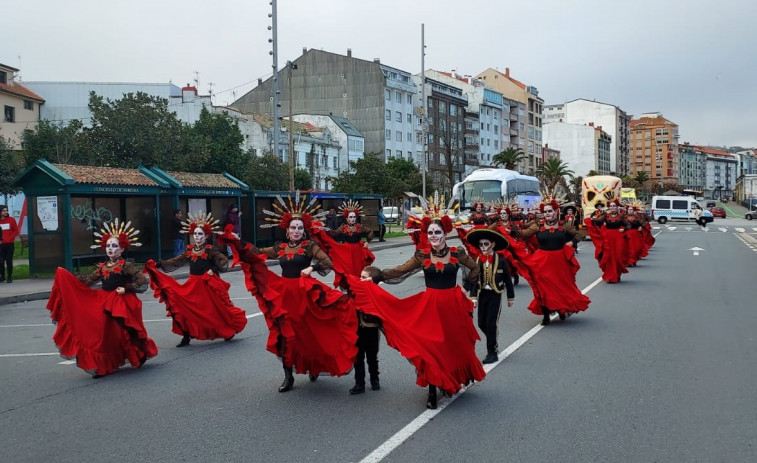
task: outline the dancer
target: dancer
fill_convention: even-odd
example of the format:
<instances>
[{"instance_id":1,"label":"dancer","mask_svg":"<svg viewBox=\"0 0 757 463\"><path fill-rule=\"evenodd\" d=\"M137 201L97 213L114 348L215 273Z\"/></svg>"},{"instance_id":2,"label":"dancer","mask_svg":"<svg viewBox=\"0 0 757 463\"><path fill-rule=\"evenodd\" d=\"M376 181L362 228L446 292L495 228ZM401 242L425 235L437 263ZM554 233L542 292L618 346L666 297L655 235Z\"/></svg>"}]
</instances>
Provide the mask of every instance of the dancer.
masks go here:
<instances>
[{"instance_id":1,"label":"dancer","mask_svg":"<svg viewBox=\"0 0 757 463\"><path fill-rule=\"evenodd\" d=\"M138 231L131 227L131 222L123 223L117 219L112 223L105 223L100 231L95 232L95 244L92 248L103 248L109 260L100 264L91 274L75 276L62 268L57 269L47 308L51 313L52 321L58 325L52 338L64 358L76 358L77 366L98 378L112 373L127 361L137 369L159 352L153 340L148 337L142 318L142 303L136 294L147 290L147 281L132 262L123 258L122 253L131 246L141 246L137 239ZM90 289L93 284L102 282L102 289Z\"/></svg>"},{"instance_id":2,"label":"dancer","mask_svg":"<svg viewBox=\"0 0 757 463\"><path fill-rule=\"evenodd\" d=\"M580 267L575 257L573 247L566 244L574 240L583 240L583 235L570 225L559 220L559 206L556 200L545 197L545 201L539 207L545 218L538 224L534 223L527 230L515 230L515 233L526 237L535 235L539 246L536 252L528 258L527 264L530 270L526 275L535 297L527 308L536 315L543 315L542 325L550 325L550 312L558 312L561 320L574 313L585 311L588 307L591 300L576 287L575 277Z\"/></svg>"},{"instance_id":3,"label":"dancer","mask_svg":"<svg viewBox=\"0 0 757 463\"><path fill-rule=\"evenodd\" d=\"M506 260L500 256L500 252L509 247L509 242L506 237L496 231L485 229L477 229L470 232L467 237L468 241L479 250L476 260L479 267L479 278L470 291L471 296L475 299L478 312L478 327L486 335L487 355L481 363L488 364L498 362L498 324L501 311L502 292L506 292L507 306L512 308L515 296L513 285Z\"/></svg>"},{"instance_id":4,"label":"dancer","mask_svg":"<svg viewBox=\"0 0 757 463\"><path fill-rule=\"evenodd\" d=\"M475 342L480 339L472 321L473 303L456 283L457 271L462 265L471 270L466 279L470 284L478 280L479 266L460 248L448 247L445 236L452 231L453 224L447 210L441 208L437 194L428 202L422 198L424 213L422 220L422 233L428 237L429 247L418 251L405 263L395 268L382 271L373 281L398 282L420 269L424 272L426 290L403 299L399 299L379 286L350 277L350 290L354 295L356 308L363 312L381 318L388 345L396 349L415 366L417 374L416 384L422 387L428 386L427 409L437 409L437 386L450 395L459 391L463 385L482 380L486 375L475 351Z\"/></svg>"},{"instance_id":5,"label":"dancer","mask_svg":"<svg viewBox=\"0 0 757 463\"><path fill-rule=\"evenodd\" d=\"M212 215L201 213L188 215L188 222L183 223L183 232L193 235L194 244L187 247L186 251L180 255L171 259L156 262L151 259L145 264L144 272L150 275L150 286L154 291L154 296L166 305L167 315L173 319L172 332L183 337L176 347L184 347L190 345L190 339L207 340L222 338L227 342L246 327L247 322L246 313L231 302L228 292L231 285L219 277L219 273L226 270L228 260L226 253L213 246L210 242L214 229L218 229L218 220L213 219ZM189 278L182 284L159 270L171 272L189 263Z\"/></svg>"},{"instance_id":6,"label":"dancer","mask_svg":"<svg viewBox=\"0 0 757 463\"><path fill-rule=\"evenodd\" d=\"M379 378L378 361L378 356L381 321L377 317L365 314L358 310L358 353L354 364L355 376L355 385L348 392L353 395L365 392L365 363L367 363L369 371L371 388L373 390L381 390ZM362 270L360 277L361 281L368 281L372 282L374 277L380 275L381 271L378 267L368 266Z\"/></svg>"},{"instance_id":7,"label":"dancer","mask_svg":"<svg viewBox=\"0 0 757 463\"><path fill-rule=\"evenodd\" d=\"M608 206L608 212L596 218L592 218L592 225L601 227L600 228L599 253L595 253L602 273L602 279L610 284L614 284L620 282L622 274L628 273L625 263L627 252L625 238L623 234L628 227L628 223L625 217L619 212L620 202L618 199L613 199Z\"/></svg>"},{"instance_id":8,"label":"dancer","mask_svg":"<svg viewBox=\"0 0 757 463\"><path fill-rule=\"evenodd\" d=\"M626 205L626 212L625 216L628 224L628 232L625 234L627 242L627 258L625 263L627 267L635 267L644 253L646 247L646 243L643 230L646 223L640 211L643 205L635 201L629 201Z\"/></svg>"},{"instance_id":9,"label":"dancer","mask_svg":"<svg viewBox=\"0 0 757 463\"><path fill-rule=\"evenodd\" d=\"M358 217L363 215L363 207L354 201L349 200L342 203L339 210L346 222L334 230L327 230L318 227L312 228L312 234L318 245L331 259L336 276L333 286L347 288L347 275L359 276L364 267L371 265L376 256L368 249L368 244L374 237L373 230L358 223Z\"/></svg>"},{"instance_id":10,"label":"dancer","mask_svg":"<svg viewBox=\"0 0 757 463\"><path fill-rule=\"evenodd\" d=\"M306 205L306 198L297 191L293 202L291 196L286 203L279 195L273 205L274 211L264 210L270 223L261 225L262 228L279 227L286 231L286 242L277 242L271 247L261 248L241 242L238 236L226 230L221 239L233 249L235 261L241 262L247 288L256 298L270 330L266 349L282 359L285 378L278 390L283 393L292 389L294 382L293 373L308 374L311 381L315 381L321 373L339 377L351 371L357 355L357 339L358 323L355 309L347 295L310 277L313 271L326 275L332 268L332 262L316 243L308 239L308 232L321 225L313 215L320 206L315 205L315 197ZM271 272L265 264L265 259L276 259L281 267L281 276Z\"/></svg>"}]
</instances>

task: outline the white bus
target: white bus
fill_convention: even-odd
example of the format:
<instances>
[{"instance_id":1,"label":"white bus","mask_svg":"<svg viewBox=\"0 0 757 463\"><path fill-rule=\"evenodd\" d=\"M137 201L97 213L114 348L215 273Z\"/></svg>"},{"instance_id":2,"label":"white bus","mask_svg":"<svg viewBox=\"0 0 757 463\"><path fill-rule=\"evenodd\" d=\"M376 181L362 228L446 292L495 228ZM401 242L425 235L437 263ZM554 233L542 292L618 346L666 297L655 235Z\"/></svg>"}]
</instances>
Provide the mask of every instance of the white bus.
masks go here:
<instances>
[{"instance_id":1,"label":"white bus","mask_svg":"<svg viewBox=\"0 0 757 463\"><path fill-rule=\"evenodd\" d=\"M473 200L482 199L487 202L503 199L508 202L519 202L523 208L531 208L541 201L539 180L535 177L523 175L515 171L505 169L489 168L481 168L474 171L461 182L456 184L453 188L453 196L459 199L461 209L472 207Z\"/></svg>"}]
</instances>

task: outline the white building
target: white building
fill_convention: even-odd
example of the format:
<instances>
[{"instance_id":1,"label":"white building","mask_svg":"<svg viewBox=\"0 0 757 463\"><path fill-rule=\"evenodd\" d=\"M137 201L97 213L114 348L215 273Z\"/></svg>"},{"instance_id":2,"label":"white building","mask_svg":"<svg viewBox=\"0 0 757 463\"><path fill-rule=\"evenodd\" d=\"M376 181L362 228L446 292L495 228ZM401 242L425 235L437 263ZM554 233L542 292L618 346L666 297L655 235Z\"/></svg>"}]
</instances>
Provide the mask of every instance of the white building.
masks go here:
<instances>
[{"instance_id":1,"label":"white building","mask_svg":"<svg viewBox=\"0 0 757 463\"><path fill-rule=\"evenodd\" d=\"M334 116L316 115L311 115L303 114L301 115L294 115L293 120L299 122L310 124L316 127L323 127L328 129L331 135L331 139L337 142L341 148L339 155L337 170L340 172L350 169L350 163L364 158L365 140L362 134L348 119ZM412 143L412 133L410 133L410 140Z\"/></svg>"},{"instance_id":2,"label":"white building","mask_svg":"<svg viewBox=\"0 0 757 463\"><path fill-rule=\"evenodd\" d=\"M554 122L544 125L544 142L549 148L560 151L560 158L576 176L585 176L592 170L596 171L601 175L608 175L611 171L611 137L600 127L594 127L593 124L586 125L561 122Z\"/></svg>"},{"instance_id":3,"label":"white building","mask_svg":"<svg viewBox=\"0 0 757 463\"><path fill-rule=\"evenodd\" d=\"M611 144L610 171L620 176L631 174L630 155L630 116L624 111L614 105L583 99L577 99L562 104L550 105L545 105L543 111L543 124L547 124L555 122L561 122L586 125L593 122L594 126L601 127L611 138Z\"/></svg>"}]
</instances>

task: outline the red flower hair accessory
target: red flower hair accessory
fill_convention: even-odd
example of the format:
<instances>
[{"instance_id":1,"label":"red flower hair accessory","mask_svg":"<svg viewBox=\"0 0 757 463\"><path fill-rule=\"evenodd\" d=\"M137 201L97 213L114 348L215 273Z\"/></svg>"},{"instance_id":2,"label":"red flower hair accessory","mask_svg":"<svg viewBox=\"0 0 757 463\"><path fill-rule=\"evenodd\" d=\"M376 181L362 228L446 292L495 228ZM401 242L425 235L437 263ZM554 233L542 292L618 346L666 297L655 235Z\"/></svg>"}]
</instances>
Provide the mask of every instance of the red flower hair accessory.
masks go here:
<instances>
[{"instance_id":1,"label":"red flower hair accessory","mask_svg":"<svg viewBox=\"0 0 757 463\"><path fill-rule=\"evenodd\" d=\"M188 222L182 222L182 228L181 233L193 234L196 228L201 227L208 237L213 233L219 233L220 226L219 224L219 220L213 218L211 213L204 214L204 211L198 211L200 212L188 214Z\"/></svg>"},{"instance_id":2,"label":"red flower hair accessory","mask_svg":"<svg viewBox=\"0 0 757 463\"><path fill-rule=\"evenodd\" d=\"M267 228L278 227L287 230L291 221L295 219L302 220L306 231L310 232L311 228L320 224L315 220L320 220L326 213L326 211L319 211L321 205L316 203L318 198L312 197L308 203L306 195L301 195L299 190L296 190L294 200L289 195L286 202L280 195L276 196L272 206L274 211L263 209L263 213L269 216L265 218L267 223L260 226L262 228Z\"/></svg>"}]
</instances>

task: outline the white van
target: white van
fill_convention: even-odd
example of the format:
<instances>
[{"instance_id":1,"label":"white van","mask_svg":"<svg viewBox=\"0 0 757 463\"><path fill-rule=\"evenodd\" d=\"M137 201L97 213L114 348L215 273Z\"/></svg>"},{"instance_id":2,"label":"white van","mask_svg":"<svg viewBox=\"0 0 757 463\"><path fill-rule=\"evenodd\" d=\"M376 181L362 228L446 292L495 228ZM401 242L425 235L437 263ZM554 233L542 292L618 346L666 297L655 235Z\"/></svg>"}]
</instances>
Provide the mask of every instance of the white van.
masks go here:
<instances>
[{"instance_id":1,"label":"white van","mask_svg":"<svg viewBox=\"0 0 757 463\"><path fill-rule=\"evenodd\" d=\"M694 198L687 196L655 196L652 198L651 211L652 220L657 220L660 224L664 224L669 220L696 220L700 214L706 223L712 222L714 219L710 210L704 210Z\"/></svg>"}]
</instances>

